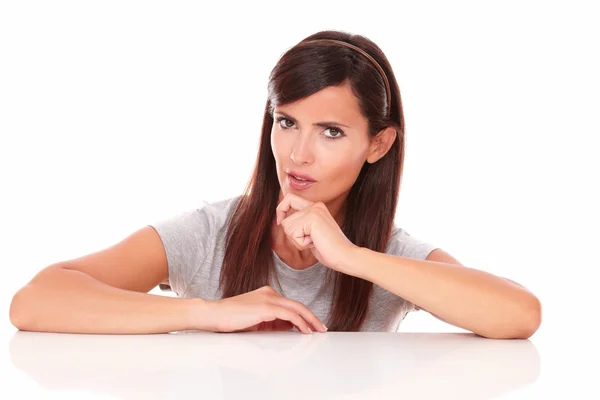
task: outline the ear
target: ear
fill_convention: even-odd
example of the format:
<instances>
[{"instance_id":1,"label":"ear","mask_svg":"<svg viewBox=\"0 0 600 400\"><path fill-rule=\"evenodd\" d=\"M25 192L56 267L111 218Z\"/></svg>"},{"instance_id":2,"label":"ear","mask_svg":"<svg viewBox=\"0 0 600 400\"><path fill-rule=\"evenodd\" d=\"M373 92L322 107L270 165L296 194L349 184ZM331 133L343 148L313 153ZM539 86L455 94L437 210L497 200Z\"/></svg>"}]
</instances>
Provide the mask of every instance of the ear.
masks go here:
<instances>
[{"instance_id":1,"label":"ear","mask_svg":"<svg viewBox=\"0 0 600 400\"><path fill-rule=\"evenodd\" d=\"M369 152L369 155L366 162L374 163L384 156L389 150L394 142L397 135L396 129L393 127L388 127L379 132L376 136L372 141Z\"/></svg>"}]
</instances>

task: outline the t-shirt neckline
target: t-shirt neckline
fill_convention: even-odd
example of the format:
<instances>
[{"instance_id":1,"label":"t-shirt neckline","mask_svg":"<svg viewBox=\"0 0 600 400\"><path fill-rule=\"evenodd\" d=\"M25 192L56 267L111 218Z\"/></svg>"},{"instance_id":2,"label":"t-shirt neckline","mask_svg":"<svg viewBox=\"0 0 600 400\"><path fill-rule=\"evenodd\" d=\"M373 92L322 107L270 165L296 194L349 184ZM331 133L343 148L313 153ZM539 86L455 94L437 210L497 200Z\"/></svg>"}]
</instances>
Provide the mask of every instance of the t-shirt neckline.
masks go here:
<instances>
[{"instance_id":1,"label":"t-shirt neckline","mask_svg":"<svg viewBox=\"0 0 600 400\"><path fill-rule=\"evenodd\" d=\"M296 269L291 267L282 260L281 259L273 249L272 252L279 265L284 269L295 273L306 273L315 270L317 270L319 266L323 265L319 262L316 263L307 268L303 269Z\"/></svg>"}]
</instances>

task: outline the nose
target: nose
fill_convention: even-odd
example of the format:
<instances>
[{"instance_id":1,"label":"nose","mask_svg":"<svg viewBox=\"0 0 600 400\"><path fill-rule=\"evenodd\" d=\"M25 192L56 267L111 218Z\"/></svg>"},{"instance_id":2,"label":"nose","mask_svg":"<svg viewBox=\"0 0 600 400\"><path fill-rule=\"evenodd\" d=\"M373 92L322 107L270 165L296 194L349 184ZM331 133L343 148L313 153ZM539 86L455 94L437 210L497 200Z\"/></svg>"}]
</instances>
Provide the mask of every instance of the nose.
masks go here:
<instances>
[{"instance_id":1,"label":"nose","mask_svg":"<svg viewBox=\"0 0 600 400\"><path fill-rule=\"evenodd\" d=\"M309 134L299 134L290 157L296 164L300 165L313 162L312 139Z\"/></svg>"}]
</instances>

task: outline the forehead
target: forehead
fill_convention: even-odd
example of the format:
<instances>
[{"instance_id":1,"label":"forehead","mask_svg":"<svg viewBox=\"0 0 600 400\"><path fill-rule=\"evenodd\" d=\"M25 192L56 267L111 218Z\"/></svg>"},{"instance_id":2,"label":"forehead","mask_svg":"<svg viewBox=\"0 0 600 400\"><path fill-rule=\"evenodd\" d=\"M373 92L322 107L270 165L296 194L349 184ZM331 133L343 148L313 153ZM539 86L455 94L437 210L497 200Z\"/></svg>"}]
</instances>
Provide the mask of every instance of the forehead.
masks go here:
<instances>
[{"instance_id":1,"label":"forehead","mask_svg":"<svg viewBox=\"0 0 600 400\"><path fill-rule=\"evenodd\" d=\"M352 92L348 84L341 86L329 86L307 97L294 102L279 106L275 108L275 112L280 111L288 113L298 119L308 122L324 120L333 120L347 125L353 127L361 127L366 124L366 120L360 112L358 100Z\"/></svg>"}]
</instances>

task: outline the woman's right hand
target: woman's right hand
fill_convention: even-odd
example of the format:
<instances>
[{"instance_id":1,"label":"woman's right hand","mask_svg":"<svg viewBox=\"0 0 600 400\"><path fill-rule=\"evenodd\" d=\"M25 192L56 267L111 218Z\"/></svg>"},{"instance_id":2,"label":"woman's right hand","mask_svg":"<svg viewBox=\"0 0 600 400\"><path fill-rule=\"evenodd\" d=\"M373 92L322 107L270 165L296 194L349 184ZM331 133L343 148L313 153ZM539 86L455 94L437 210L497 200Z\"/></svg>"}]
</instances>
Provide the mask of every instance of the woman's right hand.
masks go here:
<instances>
[{"instance_id":1,"label":"woman's right hand","mask_svg":"<svg viewBox=\"0 0 600 400\"><path fill-rule=\"evenodd\" d=\"M210 316L212 331L219 332L264 331L284 331L291 330L294 326L303 333L326 332L327 328L323 324L304 304L281 296L271 286L265 286L244 294L210 302Z\"/></svg>"}]
</instances>

